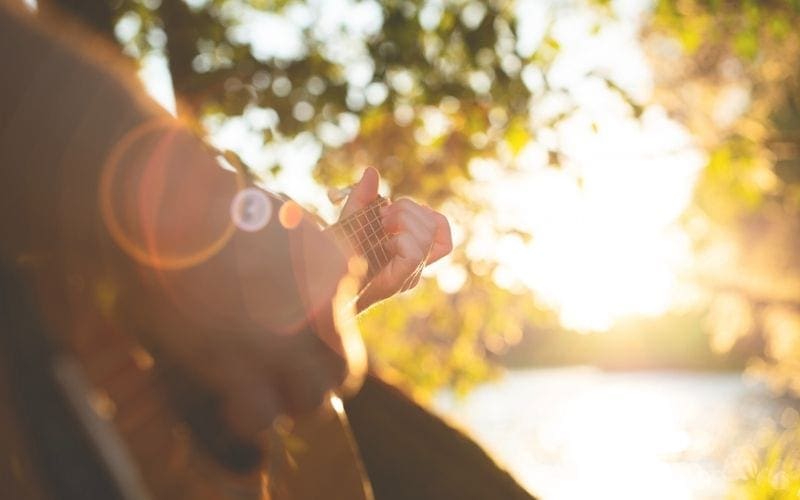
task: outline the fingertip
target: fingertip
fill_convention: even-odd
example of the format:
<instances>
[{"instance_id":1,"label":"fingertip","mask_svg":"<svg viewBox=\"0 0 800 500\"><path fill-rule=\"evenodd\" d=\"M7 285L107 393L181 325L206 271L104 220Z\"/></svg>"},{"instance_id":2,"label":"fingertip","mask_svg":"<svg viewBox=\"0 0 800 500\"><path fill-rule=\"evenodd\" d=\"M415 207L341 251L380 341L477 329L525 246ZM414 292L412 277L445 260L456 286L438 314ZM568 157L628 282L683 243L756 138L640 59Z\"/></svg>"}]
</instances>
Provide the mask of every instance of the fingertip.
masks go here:
<instances>
[{"instance_id":1,"label":"fingertip","mask_svg":"<svg viewBox=\"0 0 800 500\"><path fill-rule=\"evenodd\" d=\"M378 185L380 176L376 168L368 165L363 172L359 183L366 183L370 185L370 186L374 185L376 190Z\"/></svg>"},{"instance_id":2,"label":"fingertip","mask_svg":"<svg viewBox=\"0 0 800 500\"><path fill-rule=\"evenodd\" d=\"M357 184L353 194L362 201L369 201L377 195L379 184L379 172L373 167L367 167L362 174L361 178Z\"/></svg>"}]
</instances>

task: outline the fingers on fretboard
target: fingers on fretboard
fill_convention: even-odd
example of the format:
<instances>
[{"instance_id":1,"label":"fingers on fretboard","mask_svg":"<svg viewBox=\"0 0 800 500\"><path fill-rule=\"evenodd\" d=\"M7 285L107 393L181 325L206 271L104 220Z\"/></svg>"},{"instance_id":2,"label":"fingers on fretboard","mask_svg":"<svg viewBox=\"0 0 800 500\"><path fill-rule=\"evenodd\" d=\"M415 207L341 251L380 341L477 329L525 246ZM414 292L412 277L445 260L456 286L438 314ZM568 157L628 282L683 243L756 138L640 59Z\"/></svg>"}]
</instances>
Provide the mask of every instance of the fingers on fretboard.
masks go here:
<instances>
[{"instance_id":1,"label":"fingers on fretboard","mask_svg":"<svg viewBox=\"0 0 800 500\"><path fill-rule=\"evenodd\" d=\"M388 264L391 259L385 248L385 244L389 237L384 231L380 209L389 203L386 199L378 197L373 203L333 225L330 229L336 237L350 247L352 251L362 256L367 260L368 266L367 279L371 278L379 271Z\"/></svg>"}]
</instances>

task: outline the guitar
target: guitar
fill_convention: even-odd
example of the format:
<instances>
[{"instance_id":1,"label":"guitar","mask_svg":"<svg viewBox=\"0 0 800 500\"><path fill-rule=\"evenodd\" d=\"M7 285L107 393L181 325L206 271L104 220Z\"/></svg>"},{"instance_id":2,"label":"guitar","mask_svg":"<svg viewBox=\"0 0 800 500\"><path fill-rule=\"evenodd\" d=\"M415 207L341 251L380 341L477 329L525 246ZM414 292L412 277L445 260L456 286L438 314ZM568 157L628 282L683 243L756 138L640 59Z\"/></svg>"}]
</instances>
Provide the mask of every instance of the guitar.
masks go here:
<instances>
[{"instance_id":1,"label":"guitar","mask_svg":"<svg viewBox=\"0 0 800 500\"><path fill-rule=\"evenodd\" d=\"M166 369L132 336L124 333L102 318L87 318L80 333L68 348L56 353L49 361L56 386L121 498L128 499L320 499L371 499L372 495L339 398L332 394L318 414L295 420L291 426L280 417L264 442L257 445L239 443L225 433L224 428L209 408L202 392ZM367 264L367 282L391 259L383 246L388 238L381 223L380 208L388 202L379 197L373 203L326 229L337 240L363 257Z\"/></svg>"}]
</instances>

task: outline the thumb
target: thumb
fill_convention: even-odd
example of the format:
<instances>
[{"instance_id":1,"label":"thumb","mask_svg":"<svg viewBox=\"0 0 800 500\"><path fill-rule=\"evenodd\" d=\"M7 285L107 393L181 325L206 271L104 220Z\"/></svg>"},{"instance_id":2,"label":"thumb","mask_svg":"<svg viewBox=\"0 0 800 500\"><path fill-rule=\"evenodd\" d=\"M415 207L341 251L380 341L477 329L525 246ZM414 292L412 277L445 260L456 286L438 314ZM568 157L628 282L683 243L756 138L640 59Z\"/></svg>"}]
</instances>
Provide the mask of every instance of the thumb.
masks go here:
<instances>
[{"instance_id":1,"label":"thumb","mask_svg":"<svg viewBox=\"0 0 800 500\"><path fill-rule=\"evenodd\" d=\"M368 167L364 172L359 182L354 185L342 210L340 219L347 217L370 204L376 198L378 194L379 174L376 169L372 167Z\"/></svg>"}]
</instances>

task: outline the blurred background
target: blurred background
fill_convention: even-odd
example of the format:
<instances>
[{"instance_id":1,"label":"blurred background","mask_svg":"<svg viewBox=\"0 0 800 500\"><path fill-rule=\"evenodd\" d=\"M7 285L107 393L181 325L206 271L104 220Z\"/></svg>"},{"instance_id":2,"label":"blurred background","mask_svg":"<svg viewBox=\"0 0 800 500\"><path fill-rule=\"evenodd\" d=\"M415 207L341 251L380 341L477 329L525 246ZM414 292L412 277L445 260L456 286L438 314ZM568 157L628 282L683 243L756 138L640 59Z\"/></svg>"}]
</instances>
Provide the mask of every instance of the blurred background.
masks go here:
<instances>
[{"instance_id":1,"label":"blurred background","mask_svg":"<svg viewBox=\"0 0 800 500\"><path fill-rule=\"evenodd\" d=\"M459 0L27 0L30 9L44 11L55 5L73 12L113 40L137 64L148 91L169 111L193 121L215 146L236 151L268 189L285 192L331 222L337 212L325 196L326 188L353 183L368 164L377 167L384 179L384 195L409 196L442 210L452 221L456 249L450 258L431 267L419 289L369 310L360 320L375 369L473 434L533 492L547 499L600 498L799 498L800 484L800 143L800 3L796 0L497 0L486 2Z\"/></svg>"}]
</instances>

